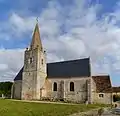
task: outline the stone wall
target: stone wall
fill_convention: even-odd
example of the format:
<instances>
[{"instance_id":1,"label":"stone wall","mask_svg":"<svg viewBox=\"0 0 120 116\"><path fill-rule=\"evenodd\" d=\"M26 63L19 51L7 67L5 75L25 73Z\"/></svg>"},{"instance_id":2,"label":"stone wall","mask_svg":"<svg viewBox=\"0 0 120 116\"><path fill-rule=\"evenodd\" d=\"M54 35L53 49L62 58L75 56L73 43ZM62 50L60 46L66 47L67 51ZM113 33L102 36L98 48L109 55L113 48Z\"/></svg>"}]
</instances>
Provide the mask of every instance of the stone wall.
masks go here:
<instances>
[{"instance_id":1,"label":"stone wall","mask_svg":"<svg viewBox=\"0 0 120 116\"><path fill-rule=\"evenodd\" d=\"M68 101L70 101L82 103L84 102L84 104L87 100L91 99L91 103L100 103L111 104L112 100L111 102L112 98L111 93L96 93L96 86L94 82L91 78L92 77L82 77L84 78L79 77L78 78L74 78L66 79L68 78L63 79L59 78L55 79L54 78L50 79L46 79L45 82L44 86L40 89L42 90L39 89L39 95L42 94L39 97L40 100L40 97L45 97L49 98L58 99L64 99ZM34 91L27 90L31 88L28 87L34 88L36 88L32 86L35 86L33 78L36 76L31 75L31 79L30 80L30 76L25 76L29 78L28 80L26 77L27 83L26 82L23 89L22 86L22 82L20 81L15 81L12 88L13 89L12 94L13 92L12 98L19 99L21 99L21 90L24 89L25 92L26 90L28 94L32 96L32 100L34 95L34 93L32 92L36 92L34 89ZM73 82L74 84L74 91L70 91L70 82ZM53 85L55 81L57 84L57 91L54 91L53 89ZM91 81L91 84L89 88L88 83L88 82ZM99 94L103 94L103 97L100 97ZM88 93L88 89L90 89L90 90ZM26 97L30 97L31 96L26 96ZM87 98L90 97L89 99ZM37 74L36 72L35 74ZM25 96L24 98L25 100ZM30 84L27 84L28 83ZM29 98L26 98L27 99Z\"/></svg>"},{"instance_id":2,"label":"stone wall","mask_svg":"<svg viewBox=\"0 0 120 116\"><path fill-rule=\"evenodd\" d=\"M51 91L52 91L51 93L51 97L54 98L62 99L62 98L69 101L81 102L85 102L87 99L87 79L88 81L89 77L77 77L79 78L72 77L74 78L66 79L68 78L60 79L62 78L58 79L60 78L56 79L50 79L50 81L52 85L51 88L52 86ZM70 91L70 82L73 82L74 84L74 91ZM53 91L53 87L55 81L57 84L57 91Z\"/></svg>"},{"instance_id":3,"label":"stone wall","mask_svg":"<svg viewBox=\"0 0 120 116\"><path fill-rule=\"evenodd\" d=\"M22 85L22 81L20 80L18 80L14 82L12 88L12 93L11 97L14 99L21 99L21 95Z\"/></svg>"},{"instance_id":4,"label":"stone wall","mask_svg":"<svg viewBox=\"0 0 120 116\"><path fill-rule=\"evenodd\" d=\"M46 59L45 52L42 50L41 52L40 48L35 48L37 49L28 49L25 51L24 62L24 68L22 78L23 76L22 81L22 99L33 100L39 100L41 96L41 88L44 86L46 77L47 76L46 71Z\"/></svg>"},{"instance_id":5,"label":"stone wall","mask_svg":"<svg viewBox=\"0 0 120 116\"><path fill-rule=\"evenodd\" d=\"M95 93L94 99L94 103L100 103L107 104L111 104L112 102L112 94L110 93ZM100 94L103 94L103 97L100 97Z\"/></svg>"},{"instance_id":6,"label":"stone wall","mask_svg":"<svg viewBox=\"0 0 120 116\"><path fill-rule=\"evenodd\" d=\"M36 76L38 76L36 74L38 73L34 72L23 72L23 76L24 78L22 80L22 99L30 99L28 100L32 99L36 99L36 80L37 82L36 78L37 80Z\"/></svg>"},{"instance_id":7,"label":"stone wall","mask_svg":"<svg viewBox=\"0 0 120 116\"><path fill-rule=\"evenodd\" d=\"M91 97L91 101L90 99L91 103L94 103L96 99L96 84L92 78L90 79L91 83L91 86L90 84L91 88L91 94L90 92L91 96L90 94Z\"/></svg>"},{"instance_id":8,"label":"stone wall","mask_svg":"<svg viewBox=\"0 0 120 116\"><path fill-rule=\"evenodd\" d=\"M81 102L85 102L87 99L87 82L86 84L87 79L85 78L81 78L79 79L74 79L66 80L65 83L65 97L67 100ZM74 84L74 91L70 91L70 82L73 82Z\"/></svg>"},{"instance_id":9,"label":"stone wall","mask_svg":"<svg viewBox=\"0 0 120 116\"><path fill-rule=\"evenodd\" d=\"M52 82L51 84L50 80L46 79L45 82L44 86L41 88L41 96L42 98L46 97L51 98L52 88Z\"/></svg>"},{"instance_id":10,"label":"stone wall","mask_svg":"<svg viewBox=\"0 0 120 116\"><path fill-rule=\"evenodd\" d=\"M81 77L83 78L79 77L75 78L74 77L72 78L68 78L70 79L64 78L65 79L57 78L48 79L49 81L49 86L48 88L47 86L45 90L48 90L49 87L49 95L49 97L47 94L47 97L55 98L59 99L63 99L62 98L68 101L78 102L81 103L85 103L87 101L90 103L100 103L111 104L112 96L111 98L111 93L103 93L104 95L104 97L99 97L99 94L103 94L101 93L96 93L96 85L94 81L93 81L91 77ZM70 91L70 82L73 82L74 84L74 91ZM53 91L53 87L55 81L57 84L57 91ZM88 87L88 81L90 85ZM61 87L61 83L63 83L62 85Z\"/></svg>"},{"instance_id":11,"label":"stone wall","mask_svg":"<svg viewBox=\"0 0 120 116\"><path fill-rule=\"evenodd\" d=\"M92 78L91 79L91 87L92 85L91 90L91 99L92 103L101 103L105 104L103 103L107 104L111 104L112 100L112 94L110 93L105 92L107 93L97 93L96 90L96 84ZM103 94L103 97L99 97L99 94Z\"/></svg>"}]
</instances>

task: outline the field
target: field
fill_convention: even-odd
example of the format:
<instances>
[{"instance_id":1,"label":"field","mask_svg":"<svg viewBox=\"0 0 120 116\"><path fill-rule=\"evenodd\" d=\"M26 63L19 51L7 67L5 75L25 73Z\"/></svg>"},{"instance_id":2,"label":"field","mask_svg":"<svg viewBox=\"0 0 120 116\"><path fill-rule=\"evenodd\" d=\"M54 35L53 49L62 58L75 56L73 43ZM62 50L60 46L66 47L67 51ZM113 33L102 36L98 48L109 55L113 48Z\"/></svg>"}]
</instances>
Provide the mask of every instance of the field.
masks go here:
<instances>
[{"instance_id":1,"label":"field","mask_svg":"<svg viewBox=\"0 0 120 116\"><path fill-rule=\"evenodd\" d=\"M17 101L2 99L0 99L0 116L65 116L75 113L84 111L89 110L95 108L102 107L105 105L89 105L87 106L83 104L75 105L58 104L42 103L34 103Z\"/></svg>"}]
</instances>

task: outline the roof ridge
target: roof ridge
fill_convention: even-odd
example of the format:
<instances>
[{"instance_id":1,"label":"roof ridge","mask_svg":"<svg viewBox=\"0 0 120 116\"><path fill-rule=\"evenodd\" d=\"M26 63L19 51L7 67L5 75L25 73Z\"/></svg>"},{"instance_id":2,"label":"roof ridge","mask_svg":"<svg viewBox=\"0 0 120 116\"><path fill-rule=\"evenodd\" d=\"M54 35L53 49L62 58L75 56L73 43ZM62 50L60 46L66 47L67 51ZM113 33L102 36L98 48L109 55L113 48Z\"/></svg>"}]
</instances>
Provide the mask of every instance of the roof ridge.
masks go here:
<instances>
[{"instance_id":1,"label":"roof ridge","mask_svg":"<svg viewBox=\"0 0 120 116\"><path fill-rule=\"evenodd\" d=\"M88 58L77 59L71 60L58 61L54 62L46 63L48 64L61 63L72 62L76 61L85 60L89 59L90 60L89 56Z\"/></svg>"},{"instance_id":2,"label":"roof ridge","mask_svg":"<svg viewBox=\"0 0 120 116\"><path fill-rule=\"evenodd\" d=\"M103 74L99 74L97 75L92 75L92 77L107 77L105 76L110 77L110 75L109 74L105 74L101 75Z\"/></svg>"}]
</instances>

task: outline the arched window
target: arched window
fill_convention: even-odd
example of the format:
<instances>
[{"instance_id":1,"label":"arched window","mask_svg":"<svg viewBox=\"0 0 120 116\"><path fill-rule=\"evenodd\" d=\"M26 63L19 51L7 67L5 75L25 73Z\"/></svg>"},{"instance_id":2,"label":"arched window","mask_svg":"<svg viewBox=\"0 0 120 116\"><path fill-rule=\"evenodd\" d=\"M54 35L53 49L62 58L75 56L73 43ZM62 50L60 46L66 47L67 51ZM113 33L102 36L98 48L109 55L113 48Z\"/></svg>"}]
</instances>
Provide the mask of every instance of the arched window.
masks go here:
<instances>
[{"instance_id":1,"label":"arched window","mask_svg":"<svg viewBox=\"0 0 120 116\"><path fill-rule=\"evenodd\" d=\"M43 59L41 61L43 66Z\"/></svg>"},{"instance_id":2,"label":"arched window","mask_svg":"<svg viewBox=\"0 0 120 116\"><path fill-rule=\"evenodd\" d=\"M31 56L30 61L30 65L33 61L33 58Z\"/></svg>"},{"instance_id":3,"label":"arched window","mask_svg":"<svg viewBox=\"0 0 120 116\"><path fill-rule=\"evenodd\" d=\"M74 91L74 83L72 82L70 82L70 91Z\"/></svg>"},{"instance_id":4,"label":"arched window","mask_svg":"<svg viewBox=\"0 0 120 116\"><path fill-rule=\"evenodd\" d=\"M57 84L58 83L54 82L53 87L53 91L57 91Z\"/></svg>"}]
</instances>

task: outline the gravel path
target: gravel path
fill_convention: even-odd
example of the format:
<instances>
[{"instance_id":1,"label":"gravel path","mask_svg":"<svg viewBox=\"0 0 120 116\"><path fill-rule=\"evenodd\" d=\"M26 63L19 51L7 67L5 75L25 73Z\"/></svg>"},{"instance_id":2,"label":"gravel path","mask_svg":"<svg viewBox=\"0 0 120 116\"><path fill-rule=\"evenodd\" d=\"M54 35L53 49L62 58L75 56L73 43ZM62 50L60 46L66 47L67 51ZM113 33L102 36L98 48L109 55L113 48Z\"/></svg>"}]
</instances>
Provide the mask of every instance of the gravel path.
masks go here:
<instances>
[{"instance_id":1,"label":"gravel path","mask_svg":"<svg viewBox=\"0 0 120 116\"><path fill-rule=\"evenodd\" d=\"M119 116L114 114L113 114L109 111L111 110L106 109L105 110L102 116Z\"/></svg>"},{"instance_id":2,"label":"gravel path","mask_svg":"<svg viewBox=\"0 0 120 116\"><path fill-rule=\"evenodd\" d=\"M97 112L98 110L99 109L95 109L87 112L82 112L70 115L71 116L98 116ZM113 114L109 111L111 110L108 110L106 107L104 110L104 113L100 116L120 116L118 115Z\"/></svg>"}]
</instances>

